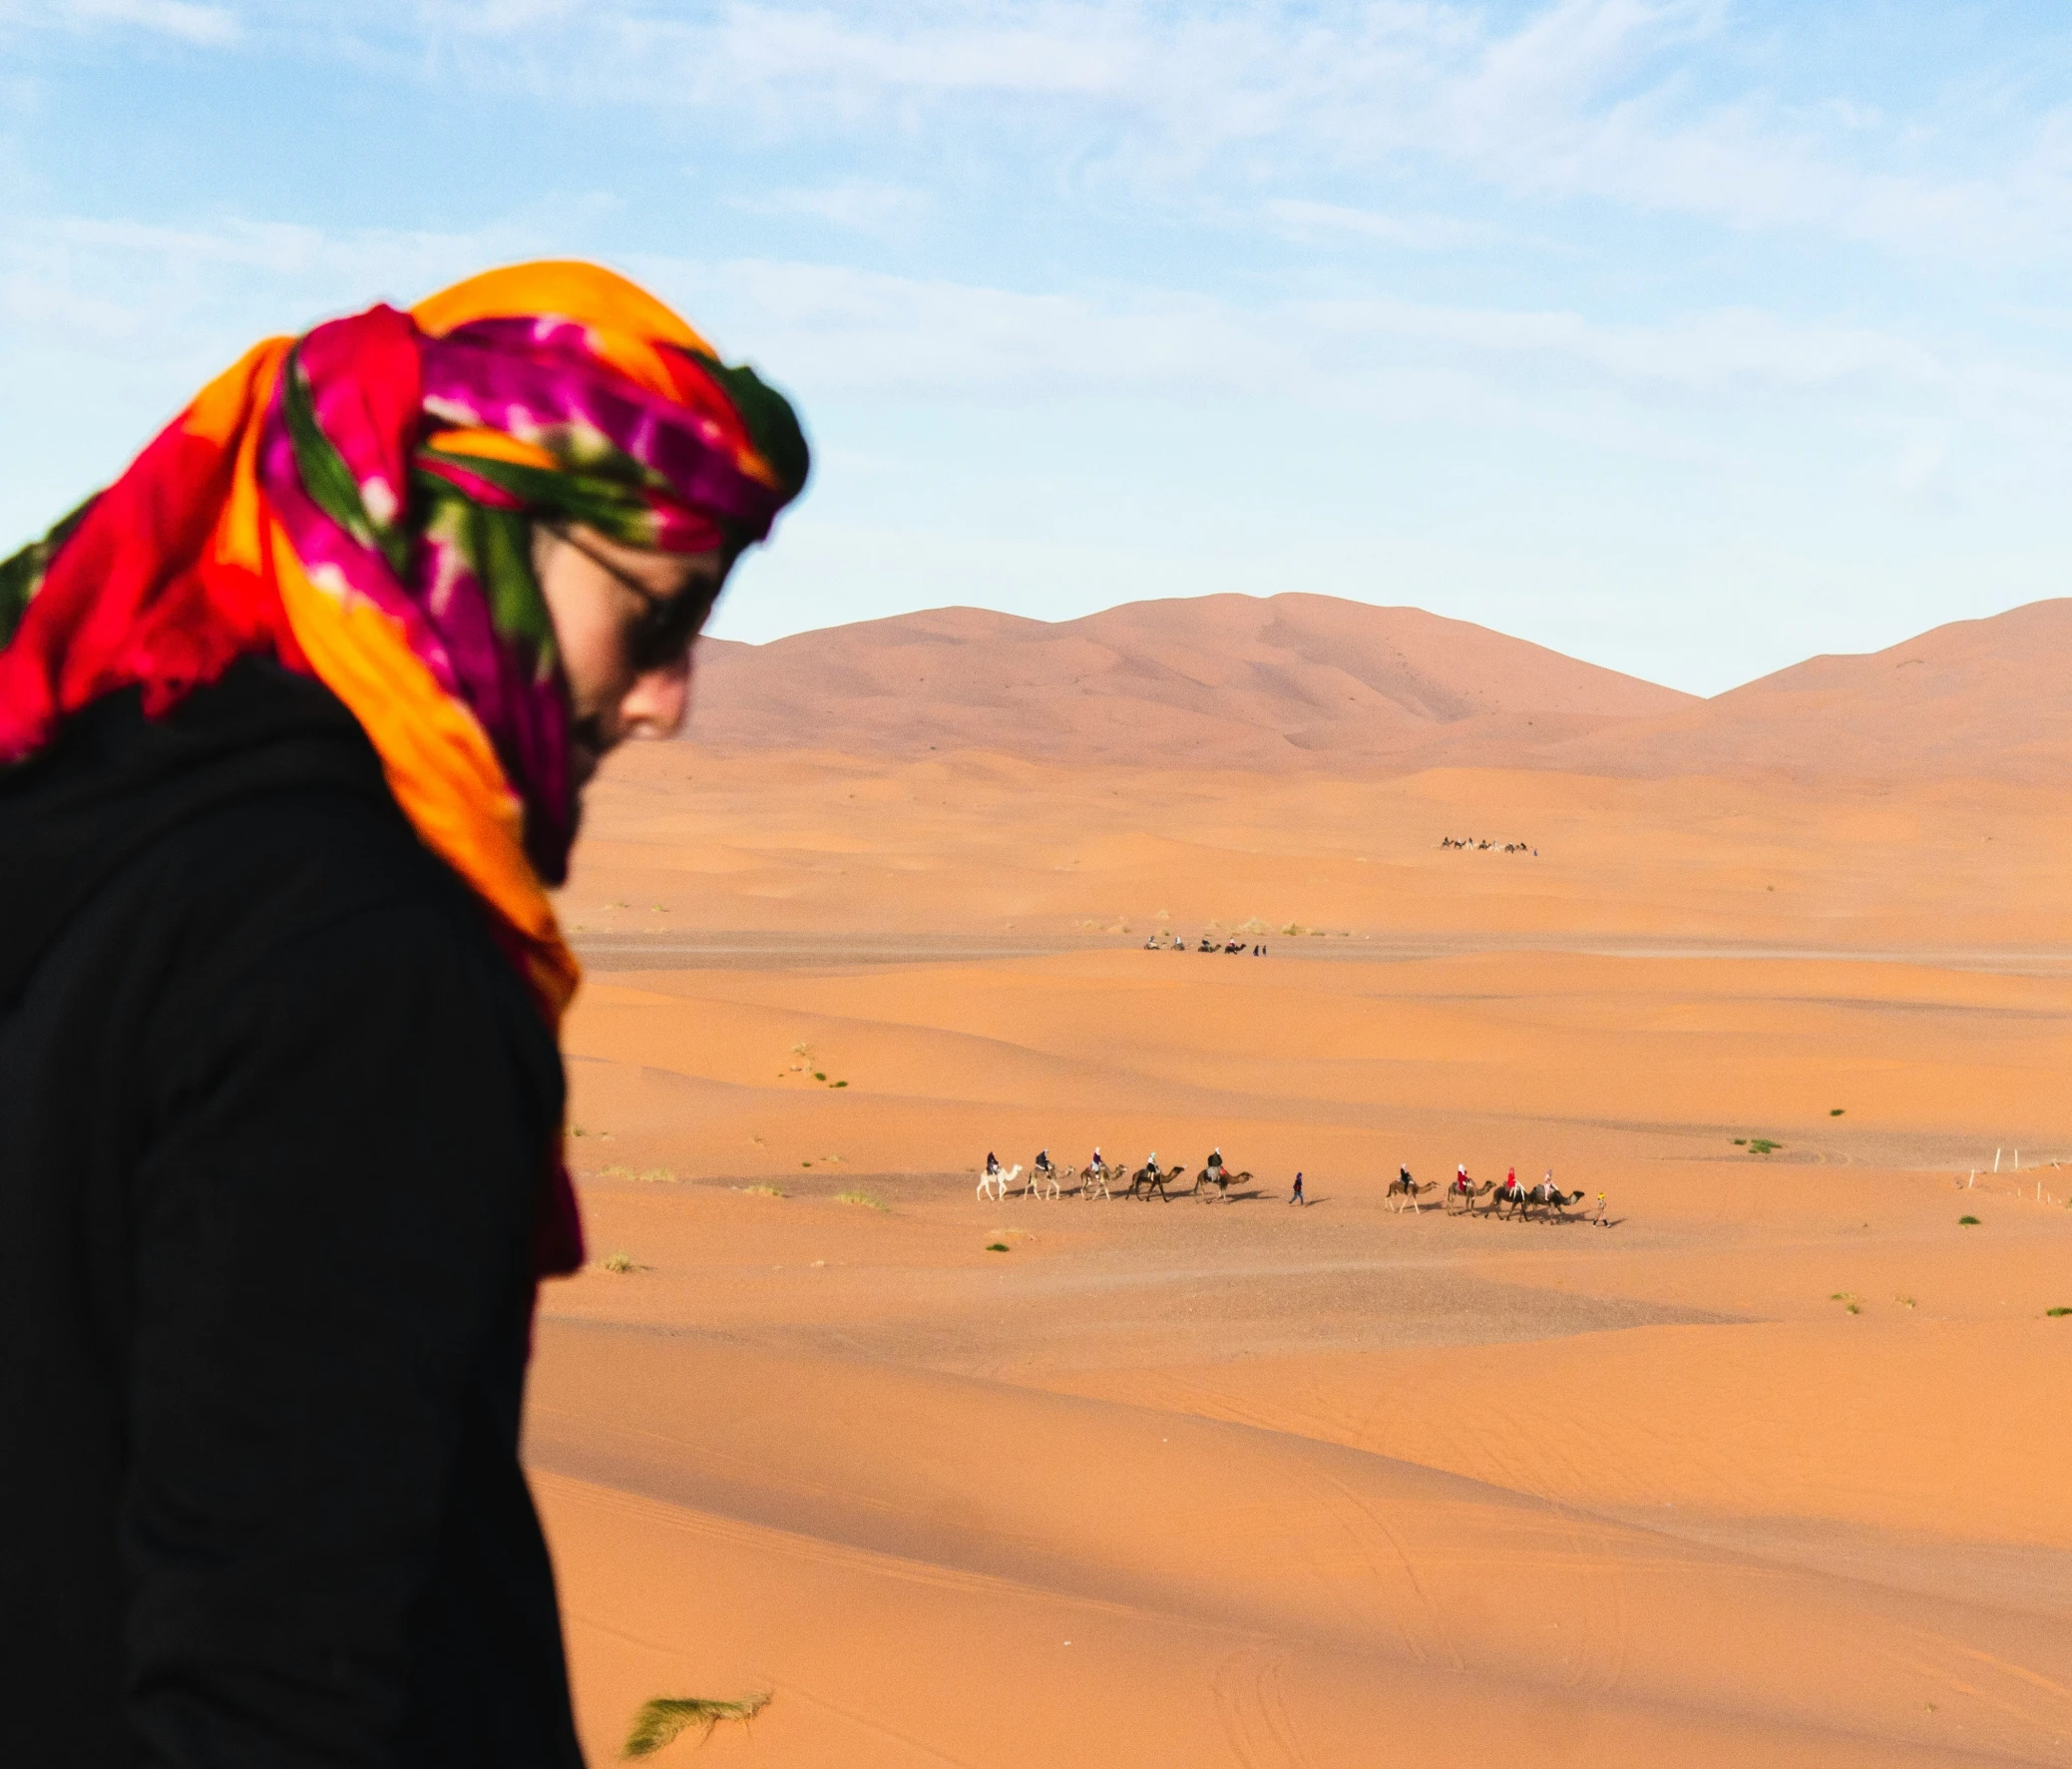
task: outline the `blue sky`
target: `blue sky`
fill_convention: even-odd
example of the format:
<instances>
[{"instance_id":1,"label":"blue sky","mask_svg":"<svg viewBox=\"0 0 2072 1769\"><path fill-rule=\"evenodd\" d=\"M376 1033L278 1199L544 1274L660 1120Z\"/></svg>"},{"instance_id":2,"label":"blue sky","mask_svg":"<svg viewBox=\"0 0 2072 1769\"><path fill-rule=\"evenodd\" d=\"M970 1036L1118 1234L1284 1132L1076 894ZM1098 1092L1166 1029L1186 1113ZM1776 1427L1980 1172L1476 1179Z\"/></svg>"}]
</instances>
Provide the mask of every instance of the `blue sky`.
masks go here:
<instances>
[{"instance_id":1,"label":"blue sky","mask_svg":"<svg viewBox=\"0 0 2072 1769\"><path fill-rule=\"evenodd\" d=\"M798 398L819 452L817 480L767 553L744 566L714 630L747 639L957 602L1059 620L1139 597L1300 589L1435 610L1704 693L1824 651L1872 650L1931 626L2066 592L2072 513L2072 16L2060 5L1744 4L1590 0L1550 4L810 5L455 0L0 0L0 363L9 405L0 548L27 538L114 472L199 384L253 339L522 255L590 254L634 272Z\"/></svg>"}]
</instances>

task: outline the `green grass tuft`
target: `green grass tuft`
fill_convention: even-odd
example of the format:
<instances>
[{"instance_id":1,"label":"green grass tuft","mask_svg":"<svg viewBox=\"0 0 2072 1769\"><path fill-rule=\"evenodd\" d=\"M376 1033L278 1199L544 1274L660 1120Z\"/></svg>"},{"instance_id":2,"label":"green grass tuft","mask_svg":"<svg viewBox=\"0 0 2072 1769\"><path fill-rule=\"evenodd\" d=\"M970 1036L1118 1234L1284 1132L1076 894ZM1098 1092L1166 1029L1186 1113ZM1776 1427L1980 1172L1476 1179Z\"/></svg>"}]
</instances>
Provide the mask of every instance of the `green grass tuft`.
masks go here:
<instances>
[{"instance_id":1,"label":"green grass tuft","mask_svg":"<svg viewBox=\"0 0 2072 1769\"><path fill-rule=\"evenodd\" d=\"M1011 1250L1007 1243L997 1241L987 1244L986 1250L1005 1253Z\"/></svg>"},{"instance_id":2,"label":"green grass tuft","mask_svg":"<svg viewBox=\"0 0 2072 1769\"><path fill-rule=\"evenodd\" d=\"M815 1071L812 1078L818 1082L825 1083L828 1078L824 1072Z\"/></svg>"},{"instance_id":3,"label":"green grass tuft","mask_svg":"<svg viewBox=\"0 0 2072 1769\"><path fill-rule=\"evenodd\" d=\"M885 1211L888 1207L873 1195L862 1190L850 1190L837 1194L837 1201L881 1211Z\"/></svg>"},{"instance_id":4,"label":"green grass tuft","mask_svg":"<svg viewBox=\"0 0 2072 1769\"><path fill-rule=\"evenodd\" d=\"M1765 1156L1784 1145L1780 1142L1768 1138L1756 1137L1751 1139L1746 1143L1752 1153Z\"/></svg>"},{"instance_id":5,"label":"green grass tuft","mask_svg":"<svg viewBox=\"0 0 2072 1769\"><path fill-rule=\"evenodd\" d=\"M1975 1226L1980 1225L1980 1219L1975 1216L1967 1214L1959 1217L1958 1224L1964 1226Z\"/></svg>"},{"instance_id":6,"label":"green grass tuft","mask_svg":"<svg viewBox=\"0 0 2072 1769\"><path fill-rule=\"evenodd\" d=\"M1852 1303L1858 1299L1854 1292L1843 1291L1831 1294L1830 1300L1839 1302Z\"/></svg>"},{"instance_id":7,"label":"green grass tuft","mask_svg":"<svg viewBox=\"0 0 2072 1769\"><path fill-rule=\"evenodd\" d=\"M2049 1308L2045 1312L2047 1318L2057 1318L2072 1316L2072 1306L2058 1306Z\"/></svg>"},{"instance_id":8,"label":"green grass tuft","mask_svg":"<svg viewBox=\"0 0 2072 1769\"><path fill-rule=\"evenodd\" d=\"M849 1085L848 1080L838 1080L830 1085L835 1089L846 1089Z\"/></svg>"},{"instance_id":9,"label":"green grass tuft","mask_svg":"<svg viewBox=\"0 0 2072 1769\"><path fill-rule=\"evenodd\" d=\"M1838 1117L1845 1114L1846 1108L1830 1108L1830 1115L1834 1117Z\"/></svg>"},{"instance_id":10,"label":"green grass tuft","mask_svg":"<svg viewBox=\"0 0 2072 1769\"><path fill-rule=\"evenodd\" d=\"M620 1274L624 1274L643 1269L628 1253L622 1251L611 1253L601 1263L604 1270Z\"/></svg>"},{"instance_id":11,"label":"green grass tuft","mask_svg":"<svg viewBox=\"0 0 2072 1769\"><path fill-rule=\"evenodd\" d=\"M635 1713L622 1754L628 1760L654 1754L692 1726L707 1736L720 1720L749 1722L770 1702L769 1692L731 1701L698 1698L658 1697L649 1700Z\"/></svg>"}]
</instances>

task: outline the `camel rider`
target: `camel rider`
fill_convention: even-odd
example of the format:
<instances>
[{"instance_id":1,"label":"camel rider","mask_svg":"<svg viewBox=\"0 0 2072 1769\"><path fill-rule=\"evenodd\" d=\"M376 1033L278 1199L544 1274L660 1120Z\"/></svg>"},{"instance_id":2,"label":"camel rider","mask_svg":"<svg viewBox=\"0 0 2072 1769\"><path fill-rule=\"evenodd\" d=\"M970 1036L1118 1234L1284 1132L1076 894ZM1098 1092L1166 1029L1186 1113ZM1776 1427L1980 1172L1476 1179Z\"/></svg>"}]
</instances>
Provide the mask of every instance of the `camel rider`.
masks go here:
<instances>
[{"instance_id":1,"label":"camel rider","mask_svg":"<svg viewBox=\"0 0 2072 1769\"><path fill-rule=\"evenodd\" d=\"M989 1177L998 1175L1001 1169L997 1154L990 1150L986 1159L986 1171Z\"/></svg>"},{"instance_id":2,"label":"camel rider","mask_svg":"<svg viewBox=\"0 0 2072 1769\"><path fill-rule=\"evenodd\" d=\"M1035 1171L1047 1176L1052 1172L1052 1165L1046 1149L1038 1151L1034 1163Z\"/></svg>"},{"instance_id":3,"label":"camel rider","mask_svg":"<svg viewBox=\"0 0 2072 1769\"><path fill-rule=\"evenodd\" d=\"M1465 1194L1471 1190L1471 1180L1463 1163L1457 1163L1453 1187L1456 1193ZM1408 1171L1406 1167L1404 1176L1408 1177Z\"/></svg>"},{"instance_id":4,"label":"camel rider","mask_svg":"<svg viewBox=\"0 0 2072 1769\"><path fill-rule=\"evenodd\" d=\"M1087 1164L1087 1171L1097 1173L1105 1170L1100 1149L1096 1144Z\"/></svg>"},{"instance_id":5,"label":"camel rider","mask_svg":"<svg viewBox=\"0 0 2072 1769\"><path fill-rule=\"evenodd\" d=\"M1220 1174L1224 1167L1224 1161L1219 1148L1213 1149L1205 1164L1212 1178Z\"/></svg>"}]
</instances>

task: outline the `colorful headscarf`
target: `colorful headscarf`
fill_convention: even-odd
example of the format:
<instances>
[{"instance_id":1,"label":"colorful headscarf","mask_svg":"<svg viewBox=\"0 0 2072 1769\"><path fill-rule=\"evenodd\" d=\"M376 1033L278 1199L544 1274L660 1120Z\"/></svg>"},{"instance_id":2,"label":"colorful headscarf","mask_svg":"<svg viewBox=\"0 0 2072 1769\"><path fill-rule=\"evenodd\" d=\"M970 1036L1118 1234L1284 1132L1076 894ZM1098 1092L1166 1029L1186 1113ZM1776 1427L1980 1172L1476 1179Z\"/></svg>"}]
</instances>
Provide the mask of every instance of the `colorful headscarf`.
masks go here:
<instances>
[{"instance_id":1,"label":"colorful headscarf","mask_svg":"<svg viewBox=\"0 0 2072 1769\"><path fill-rule=\"evenodd\" d=\"M48 743L62 719L103 694L135 684L155 716L246 655L265 655L323 681L357 717L381 758L392 793L424 839L482 898L551 1023L557 1024L579 977L543 888L563 881L575 825L567 686L529 546L534 518L586 524L626 545L669 552L735 551L761 538L807 477L808 451L790 406L745 367L728 367L677 315L627 280L589 263L543 262L485 272L403 311L385 305L257 346L200 393L115 484L0 568L0 763L18 761Z\"/></svg>"}]
</instances>

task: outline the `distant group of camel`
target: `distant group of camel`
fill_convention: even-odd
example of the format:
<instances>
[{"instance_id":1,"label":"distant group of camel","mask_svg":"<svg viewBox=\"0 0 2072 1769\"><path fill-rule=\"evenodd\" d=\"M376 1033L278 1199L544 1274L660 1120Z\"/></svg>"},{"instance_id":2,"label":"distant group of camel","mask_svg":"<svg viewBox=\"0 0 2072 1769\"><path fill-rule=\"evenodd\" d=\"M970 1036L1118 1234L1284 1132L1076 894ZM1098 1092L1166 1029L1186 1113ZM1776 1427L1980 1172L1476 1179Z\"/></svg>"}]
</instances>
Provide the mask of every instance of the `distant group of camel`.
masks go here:
<instances>
[{"instance_id":1,"label":"distant group of camel","mask_svg":"<svg viewBox=\"0 0 2072 1769\"><path fill-rule=\"evenodd\" d=\"M1203 935L1193 950L1202 953L1249 954L1255 956L1266 956L1264 944L1250 942L1244 938L1234 937L1219 942L1214 936ZM1144 950L1188 951L1189 947L1186 939L1177 935L1170 936L1170 947L1161 944L1161 934L1155 931L1144 943Z\"/></svg>"},{"instance_id":2,"label":"distant group of camel","mask_svg":"<svg viewBox=\"0 0 2072 1769\"><path fill-rule=\"evenodd\" d=\"M1054 1165L1042 1152L1025 1175L1021 1163L1004 1168L991 1155L976 1184L978 1198L1003 1200L1020 1185L1021 1196L1052 1201L1075 1187L1082 1200L1134 1197L1147 1201L1153 1194L1169 1202L1184 1178L1184 1163L1161 1167L1154 1155L1132 1172L1103 1160L1097 1151L1084 1169ZM1521 1185L1513 1169L1502 1182L1473 1182L1462 1165L1444 1186L1443 1207L1449 1213L1497 1216L1554 1222L1584 1219L1570 1213L1585 1198L1582 1189L1567 1193L1553 1183L1551 1171L1537 1185ZM1251 1183L1251 1171L1229 1169L1218 1157L1198 1171L1184 1195L1228 1199L1231 1187ZM1422 1198L1442 1187L1442 1181L1417 1181L1405 1166L1385 1193L1392 1209L1422 1210ZM1607 1227L1600 1192L1595 1214L1588 1219Z\"/></svg>"},{"instance_id":3,"label":"distant group of camel","mask_svg":"<svg viewBox=\"0 0 2072 1769\"><path fill-rule=\"evenodd\" d=\"M1185 1173L1183 1162L1161 1169L1154 1156L1132 1172L1102 1160L1097 1153L1083 1170L1068 1166L1057 1167L1040 1154L1023 1182L1021 1196L1053 1201L1076 1184L1081 1199L1135 1197L1147 1200L1154 1194L1168 1202ZM1219 1163L1201 1168L1186 1195L1227 1198L1231 1186L1249 1183L1254 1177L1249 1171L1234 1171ZM1006 1169L991 1161L978 1179L977 1197L1005 1199L1025 1171L1020 1163Z\"/></svg>"},{"instance_id":4,"label":"distant group of camel","mask_svg":"<svg viewBox=\"0 0 2072 1769\"><path fill-rule=\"evenodd\" d=\"M1520 1185L1513 1169L1502 1182L1473 1182L1462 1165L1444 1186L1443 1207L1447 1212L1470 1215L1505 1215L1522 1220L1531 1220L1535 1209L1546 1222L1579 1220L1568 1213L1585 1198L1582 1189L1566 1193L1552 1183L1551 1171L1537 1185ZM1441 1181L1416 1181L1406 1166L1390 1184L1387 1195L1392 1208L1421 1210L1420 1197L1441 1188ZM1596 1213L1589 1219L1606 1226L1601 1192ZM1490 1198L1488 1205L1478 1208L1479 1199Z\"/></svg>"},{"instance_id":5,"label":"distant group of camel","mask_svg":"<svg viewBox=\"0 0 2072 1769\"><path fill-rule=\"evenodd\" d=\"M1506 854L1530 853L1536 857L1536 849L1526 842L1506 842L1498 844L1486 839L1456 838L1445 836L1439 845L1444 848L1483 851L1499 851Z\"/></svg>"}]
</instances>

